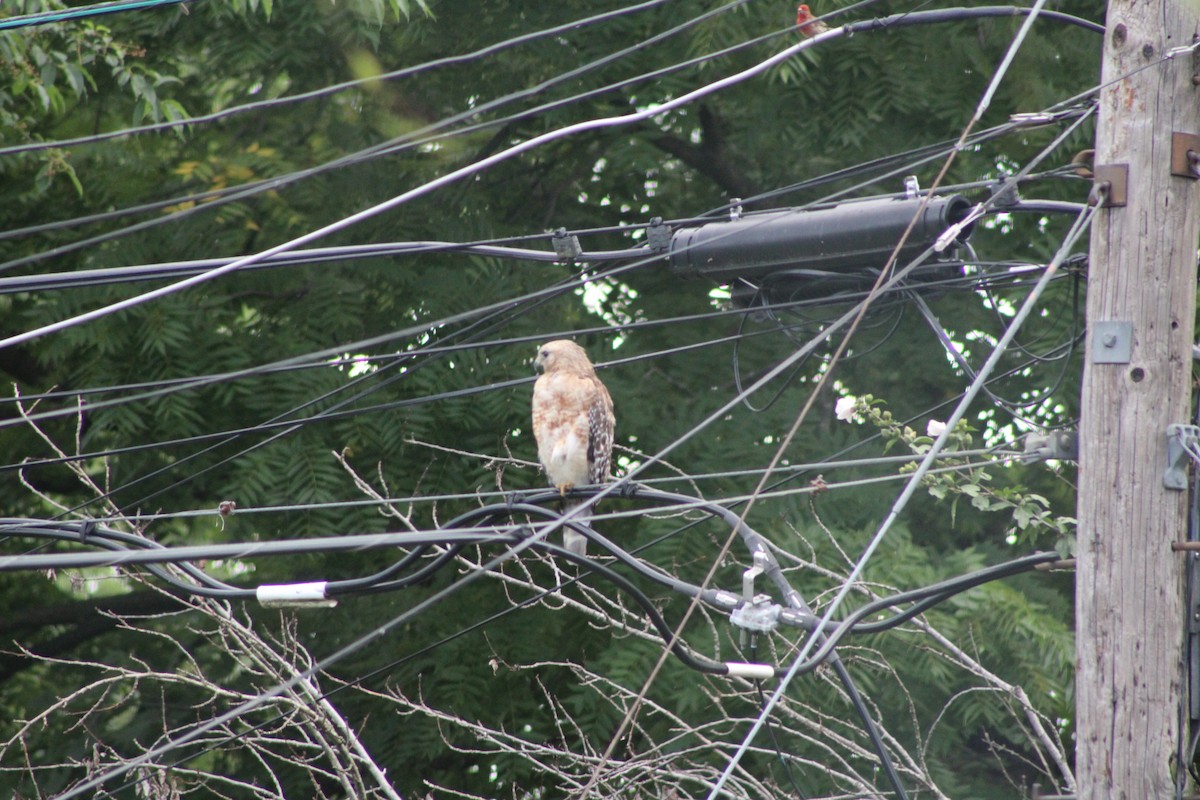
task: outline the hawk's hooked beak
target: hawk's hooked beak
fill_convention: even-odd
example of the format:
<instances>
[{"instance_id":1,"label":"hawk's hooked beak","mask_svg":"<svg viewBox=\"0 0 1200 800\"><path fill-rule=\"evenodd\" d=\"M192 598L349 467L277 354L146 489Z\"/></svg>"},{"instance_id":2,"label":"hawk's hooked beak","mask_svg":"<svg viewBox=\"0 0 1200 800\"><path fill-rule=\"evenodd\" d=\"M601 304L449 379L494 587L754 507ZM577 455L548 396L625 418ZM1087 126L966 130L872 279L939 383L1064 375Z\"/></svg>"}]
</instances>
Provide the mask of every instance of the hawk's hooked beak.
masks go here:
<instances>
[{"instance_id":1,"label":"hawk's hooked beak","mask_svg":"<svg viewBox=\"0 0 1200 800\"><path fill-rule=\"evenodd\" d=\"M534 372L540 375L544 372L544 366L539 358L533 358L532 364Z\"/></svg>"}]
</instances>

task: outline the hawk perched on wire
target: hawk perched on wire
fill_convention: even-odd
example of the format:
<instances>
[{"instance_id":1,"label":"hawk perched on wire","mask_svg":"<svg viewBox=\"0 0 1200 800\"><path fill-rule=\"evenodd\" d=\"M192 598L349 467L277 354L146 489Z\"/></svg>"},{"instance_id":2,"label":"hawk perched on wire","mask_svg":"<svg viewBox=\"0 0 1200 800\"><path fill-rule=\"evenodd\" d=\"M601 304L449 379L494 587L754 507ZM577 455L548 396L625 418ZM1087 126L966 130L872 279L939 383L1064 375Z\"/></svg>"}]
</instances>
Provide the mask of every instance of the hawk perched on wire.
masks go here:
<instances>
[{"instance_id":1,"label":"hawk perched on wire","mask_svg":"<svg viewBox=\"0 0 1200 800\"><path fill-rule=\"evenodd\" d=\"M599 379L585 351L571 340L556 340L540 346L534 365L540 376L535 383L532 398L532 426L538 449L538 456L550 483L562 493L575 486L602 483L609 479L615 424L612 400L607 389ZM580 555L585 555L587 539L579 534L564 527L564 547ZM567 513L583 501L564 502L563 512Z\"/></svg>"}]
</instances>

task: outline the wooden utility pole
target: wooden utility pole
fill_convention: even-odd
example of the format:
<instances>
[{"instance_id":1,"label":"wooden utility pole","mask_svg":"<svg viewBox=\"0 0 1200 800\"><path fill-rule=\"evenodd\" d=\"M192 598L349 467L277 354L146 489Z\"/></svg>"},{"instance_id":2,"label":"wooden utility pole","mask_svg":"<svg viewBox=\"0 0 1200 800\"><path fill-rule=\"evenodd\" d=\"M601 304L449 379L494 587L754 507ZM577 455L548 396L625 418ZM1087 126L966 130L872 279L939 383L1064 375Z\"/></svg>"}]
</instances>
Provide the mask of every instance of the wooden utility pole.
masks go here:
<instances>
[{"instance_id":1,"label":"wooden utility pole","mask_svg":"<svg viewBox=\"0 0 1200 800\"><path fill-rule=\"evenodd\" d=\"M1177 134L1200 135L1200 62L1189 48L1200 29L1200 3L1195 0L1111 0L1108 7L1095 159L1096 180L1107 182L1112 207L1101 209L1093 224L1087 298L1088 336L1081 407L1077 610L1076 769L1079 800L1169 800L1175 796L1175 776L1187 769L1177 761L1186 676L1182 666L1185 639L1184 554L1171 551L1171 543L1186 538L1188 490L1164 487L1168 425L1189 422L1200 215L1200 182L1193 177L1200 140Z\"/></svg>"}]
</instances>

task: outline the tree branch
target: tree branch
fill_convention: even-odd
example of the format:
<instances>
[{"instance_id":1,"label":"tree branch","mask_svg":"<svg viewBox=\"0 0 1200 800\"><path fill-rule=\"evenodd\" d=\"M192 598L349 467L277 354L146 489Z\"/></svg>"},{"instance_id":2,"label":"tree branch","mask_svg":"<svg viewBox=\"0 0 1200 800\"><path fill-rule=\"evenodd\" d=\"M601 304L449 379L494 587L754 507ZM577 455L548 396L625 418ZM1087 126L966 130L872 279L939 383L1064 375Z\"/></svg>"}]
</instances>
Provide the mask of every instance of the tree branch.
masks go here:
<instances>
[{"instance_id":1,"label":"tree branch","mask_svg":"<svg viewBox=\"0 0 1200 800\"><path fill-rule=\"evenodd\" d=\"M649 139L652 144L713 181L730 197L750 197L760 193L759 188L730 157L726 140L722 132L722 121L709 105L700 105L699 115L701 130L701 141L697 144L673 135L662 133Z\"/></svg>"}]
</instances>

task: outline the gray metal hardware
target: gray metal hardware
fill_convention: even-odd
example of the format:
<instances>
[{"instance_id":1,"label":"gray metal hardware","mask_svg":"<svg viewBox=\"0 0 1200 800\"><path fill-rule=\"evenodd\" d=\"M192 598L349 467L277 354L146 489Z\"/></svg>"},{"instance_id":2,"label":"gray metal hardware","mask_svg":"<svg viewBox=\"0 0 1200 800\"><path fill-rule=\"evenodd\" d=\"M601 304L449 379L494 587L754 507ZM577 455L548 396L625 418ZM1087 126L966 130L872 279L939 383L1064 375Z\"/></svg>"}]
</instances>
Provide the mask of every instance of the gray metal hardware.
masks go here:
<instances>
[{"instance_id":1,"label":"gray metal hardware","mask_svg":"<svg viewBox=\"0 0 1200 800\"><path fill-rule=\"evenodd\" d=\"M565 228L559 228L555 232L552 238L552 244L555 254L562 260L567 261L571 261L578 258L582 255L583 251L577 236L568 233Z\"/></svg>"},{"instance_id":2,"label":"gray metal hardware","mask_svg":"<svg viewBox=\"0 0 1200 800\"><path fill-rule=\"evenodd\" d=\"M1104 321L1094 323L1092 335L1092 363L1119 364L1126 364L1131 361L1133 329L1132 321Z\"/></svg>"},{"instance_id":3,"label":"gray metal hardware","mask_svg":"<svg viewBox=\"0 0 1200 800\"><path fill-rule=\"evenodd\" d=\"M1200 427L1194 425L1172 424L1167 427L1168 448L1167 467L1164 473L1163 482L1166 489L1183 490L1187 489L1188 463L1192 458L1192 454L1200 444Z\"/></svg>"},{"instance_id":4,"label":"gray metal hardware","mask_svg":"<svg viewBox=\"0 0 1200 800\"><path fill-rule=\"evenodd\" d=\"M1078 433L1074 431L1057 431L1046 434L1039 434L1031 433L1026 435L1022 462L1030 463L1042 460L1055 460L1078 461Z\"/></svg>"},{"instance_id":5,"label":"gray metal hardware","mask_svg":"<svg viewBox=\"0 0 1200 800\"><path fill-rule=\"evenodd\" d=\"M751 603L745 604L734 610L730 617L732 624L746 631L757 632L769 632L777 626L781 608L779 604L771 603L768 595L760 595Z\"/></svg>"}]
</instances>

